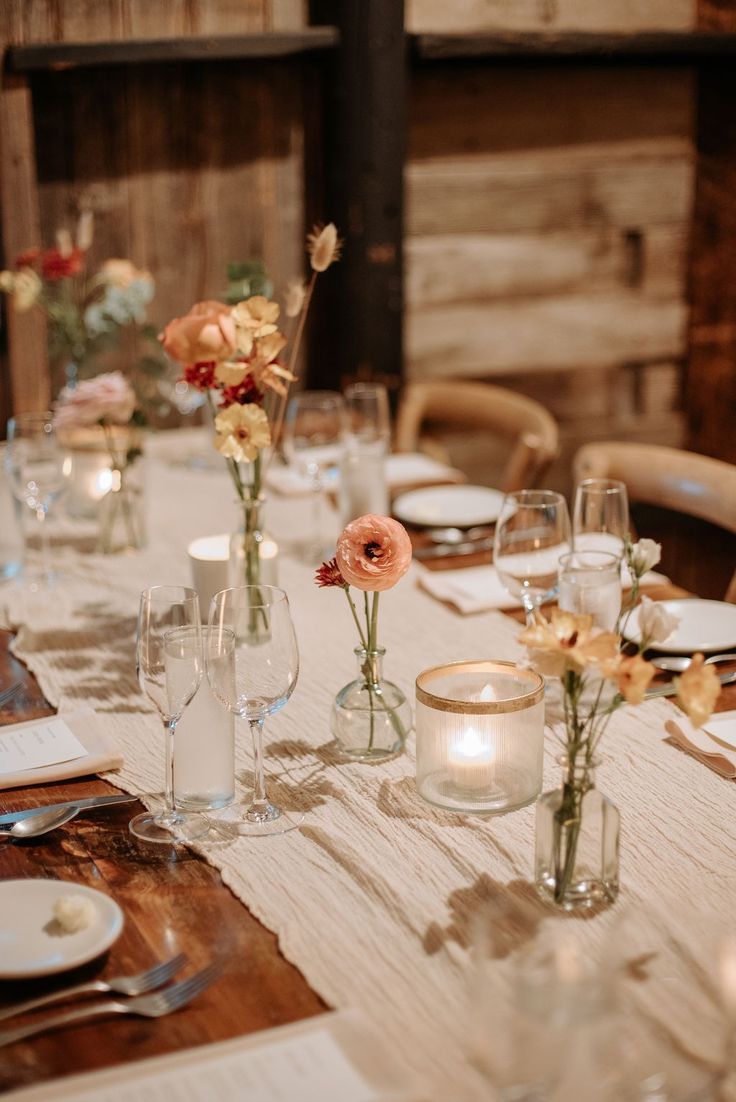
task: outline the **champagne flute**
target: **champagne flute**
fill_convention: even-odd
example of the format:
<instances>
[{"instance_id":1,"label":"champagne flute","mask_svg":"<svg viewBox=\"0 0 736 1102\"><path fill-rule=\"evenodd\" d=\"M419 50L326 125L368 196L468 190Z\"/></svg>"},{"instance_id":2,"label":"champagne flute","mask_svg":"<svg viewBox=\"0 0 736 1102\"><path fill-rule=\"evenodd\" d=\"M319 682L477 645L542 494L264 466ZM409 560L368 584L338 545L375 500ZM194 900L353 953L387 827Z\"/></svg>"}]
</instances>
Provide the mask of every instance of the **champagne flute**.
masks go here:
<instances>
[{"instance_id":1,"label":"champagne flute","mask_svg":"<svg viewBox=\"0 0 736 1102\"><path fill-rule=\"evenodd\" d=\"M623 481L601 478L587 478L580 482L576 489L573 512L573 541L575 551L591 551L610 552L616 554L620 561L623 557L625 538L629 531L629 512L627 488Z\"/></svg>"},{"instance_id":2,"label":"champagne flute","mask_svg":"<svg viewBox=\"0 0 736 1102\"><path fill-rule=\"evenodd\" d=\"M526 612L527 623L531 622L542 603L555 595L558 587L558 564L560 556L570 551L570 521L566 502L562 494L547 490L521 490L506 494L496 526L494 542L494 561L500 580L510 594L519 599Z\"/></svg>"},{"instance_id":3,"label":"champagne flute","mask_svg":"<svg viewBox=\"0 0 736 1102\"><path fill-rule=\"evenodd\" d=\"M215 595L210 606L210 641L206 656L207 675L213 694L222 705L249 723L253 741L254 763L254 792L249 804L229 808L216 816L216 822L231 825L234 833L257 836L283 833L299 825L304 816L286 813L272 802L266 791L263 755L263 729L266 718L280 710L289 700L297 681L299 666L298 648L286 593L277 587L259 585L227 589ZM222 659L227 658L234 649L234 678L231 663Z\"/></svg>"},{"instance_id":4,"label":"champagne flute","mask_svg":"<svg viewBox=\"0 0 736 1102\"><path fill-rule=\"evenodd\" d=\"M176 726L186 707L197 692L203 673L201 629L198 598L194 589L178 586L154 586L143 591L140 598L137 635L136 666L140 688L155 706L162 720L166 734L165 807L156 814L145 812L133 818L128 825L131 833L143 841L170 844L174 841L189 841L206 834L209 828L205 819L184 813L174 805L174 742Z\"/></svg>"},{"instance_id":5,"label":"champagne flute","mask_svg":"<svg viewBox=\"0 0 736 1102\"><path fill-rule=\"evenodd\" d=\"M29 568L28 543L24 533L24 571L32 591L53 583L50 561L47 515L65 489L72 472L72 455L62 446L55 429L51 411L19 413L8 421L6 461L15 498L29 509L35 520L39 539L39 565L37 575Z\"/></svg>"},{"instance_id":6,"label":"champagne flute","mask_svg":"<svg viewBox=\"0 0 736 1102\"><path fill-rule=\"evenodd\" d=\"M306 561L319 562L325 557L326 549L323 528L322 504L325 490L325 476L330 469L336 467L339 460L340 446L345 426L345 406L341 394L330 391L305 391L292 398L287 409L284 430L284 448L287 458L310 482L313 506L312 531L302 552Z\"/></svg>"}]
</instances>

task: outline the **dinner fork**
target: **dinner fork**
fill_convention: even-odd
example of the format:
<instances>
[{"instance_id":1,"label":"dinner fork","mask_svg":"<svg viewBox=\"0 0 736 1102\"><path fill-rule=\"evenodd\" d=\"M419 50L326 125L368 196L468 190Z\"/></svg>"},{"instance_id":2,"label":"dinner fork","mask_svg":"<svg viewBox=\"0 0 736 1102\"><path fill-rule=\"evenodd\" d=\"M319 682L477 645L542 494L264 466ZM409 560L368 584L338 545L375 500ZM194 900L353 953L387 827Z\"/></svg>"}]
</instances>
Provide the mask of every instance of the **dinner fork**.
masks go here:
<instances>
[{"instance_id":1,"label":"dinner fork","mask_svg":"<svg viewBox=\"0 0 736 1102\"><path fill-rule=\"evenodd\" d=\"M84 1006L32 1024L0 1032L0 1047L33 1036L52 1030L63 1028L73 1023L88 1019L113 1015L133 1015L151 1018L162 1017L183 1007L204 991L220 975L222 968L220 962L212 962L194 975L161 991L132 998L125 1002L112 999Z\"/></svg>"},{"instance_id":2,"label":"dinner fork","mask_svg":"<svg viewBox=\"0 0 736 1102\"><path fill-rule=\"evenodd\" d=\"M93 980L47 994L0 1010L0 1020L4 1020L50 1004L75 998L82 995L100 992L111 992L128 996L136 996L145 994L165 984L185 965L187 959L185 954L180 953L169 960L158 964L136 975L113 978L109 980Z\"/></svg>"}]
</instances>

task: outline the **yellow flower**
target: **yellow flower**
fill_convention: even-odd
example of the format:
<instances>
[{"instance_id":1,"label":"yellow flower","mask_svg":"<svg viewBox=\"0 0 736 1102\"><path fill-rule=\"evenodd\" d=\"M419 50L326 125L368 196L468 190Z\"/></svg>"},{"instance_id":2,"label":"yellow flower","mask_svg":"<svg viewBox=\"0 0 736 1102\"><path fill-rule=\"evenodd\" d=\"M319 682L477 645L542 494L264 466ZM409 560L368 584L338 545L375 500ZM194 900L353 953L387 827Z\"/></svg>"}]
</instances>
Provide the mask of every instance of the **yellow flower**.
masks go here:
<instances>
[{"instance_id":1,"label":"yellow flower","mask_svg":"<svg viewBox=\"0 0 736 1102\"><path fill-rule=\"evenodd\" d=\"M637 705L643 702L646 691L655 673L654 666L643 659L641 654L631 656L618 655L616 658L603 663L601 670L604 676L616 682L618 690L629 704Z\"/></svg>"},{"instance_id":2,"label":"yellow flower","mask_svg":"<svg viewBox=\"0 0 736 1102\"><path fill-rule=\"evenodd\" d=\"M251 355L254 339L260 337L265 337L278 332L276 324L280 311L278 304L265 298L261 294L242 301L232 308L232 317L236 328L238 348L243 355Z\"/></svg>"},{"instance_id":3,"label":"yellow flower","mask_svg":"<svg viewBox=\"0 0 736 1102\"><path fill-rule=\"evenodd\" d=\"M721 685L713 665L704 665L704 656L699 653L694 655L691 664L683 674L674 680L679 701L694 726L699 727L710 717L721 689Z\"/></svg>"},{"instance_id":4,"label":"yellow flower","mask_svg":"<svg viewBox=\"0 0 736 1102\"><path fill-rule=\"evenodd\" d=\"M102 282L110 286L121 289L126 289L134 282L151 282L152 278L149 272L137 268L130 260L122 258L109 258L101 266L98 278Z\"/></svg>"},{"instance_id":5,"label":"yellow flower","mask_svg":"<svg viewBox=\"0 0 736 1102\"><path fill-rule=\"evenodd\" d=\"M36 272L30 268L23 268L15 274L13 290L13 307L19 312L24 312L30 309L37 301L42 291L42 281Z\"/></svg>"},{"instance_id":6,"label":"yellow flower","mask_svg":"<svg viewBox=\"0 0 736 1102\"><path fill-rule=\"evenodd\" d=\"M215 377L216 381L227 387L240 385L248 372L247 364L224 362L218 364L215 369Z\"/></svg>"},{"instance_id":7,"label":"yellow flower","mask_svg":"<svg viewBox=\"0 0 736 1102\"><path fill-rule=\"evenodd\" d=\"M310 258L311 267L316 272L323 272L335 261L339 259L341 253L342 241L338 238L336 226L332 222L323 227L315 226L312 231L307 237L307 247Z\"/></svg>"},{"instance_id":8,"label":"yellow flower","mask_svg":"<svg viewBox=\"0 0 736 1102\"><path fill-rule=\"evenodd\" d=\"M255 342L255 354L250 362L249 368L253 375L256 384L261 390L270 389L285 397L288 388L285 384L295 381L295 376L286 367L274 362L279 353L285 346L288 341L279 331L261 338L257 338Z\"/></svg>"},{"instance_id":9,"label":"yellow flower","mask_svg":"<svg viewBox=\"0 0 736 1102\"><path fill-rule=\"evenodd\" d=\"M255 459L260 449L269 445L271 441L270 429L267 416L261 407L255 404L233 404L218 414L215 419L215 427L218 437L215 442L216 449L225 457L234 459L238 462L250 462Z\"/></svg>"},{"instance_id":10,"label":"yellow flower","mask_svg":"<svg viewBox=\"0 0 736 1102\"><path fill-rule=\"evenodd\" d=\"M593 627L593 618L589 615L578 615L558 609L553 609L549 623L541 615L519 635L519 641L530 647L532 664L545 676L562 676L567 669L580 673L589 665L600 665L615 658L619 649L619 637L613 633L601 631Z\"/></svg>"}]
</instances>

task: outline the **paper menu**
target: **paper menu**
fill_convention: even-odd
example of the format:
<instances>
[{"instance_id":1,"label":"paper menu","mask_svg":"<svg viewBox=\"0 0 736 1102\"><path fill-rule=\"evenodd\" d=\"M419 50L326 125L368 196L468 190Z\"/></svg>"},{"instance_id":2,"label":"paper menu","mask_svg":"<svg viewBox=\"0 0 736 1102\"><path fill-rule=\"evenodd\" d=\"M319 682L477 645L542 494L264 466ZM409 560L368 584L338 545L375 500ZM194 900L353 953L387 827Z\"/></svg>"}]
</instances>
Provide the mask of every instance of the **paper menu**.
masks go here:
<instances>
[{"instance_id":1,"label":"paper menu","mask_svg":"<svg viewBox=\"0 0 736 1102\"><path fill-rule=\"evenodd\" d=\"M49 717L30 725L0 727L0 776L24 770L42 768L86 756L87 751L62 718Z\"/></svg>"},{"instance_id":2,"label":"paper menu","mask_svg":"<svg viewBox=\"0 0 736 1102\"><path fill-rule=\"evenodd\" d=\"M171 1055L127 1064L101 1072L66 1078L4 1095L11 1102L152 1102L212 1102L293 1102L421 1102L422 1096L406 1093L406 1087L368 1022L355 1011L327 1013L294 1025L285 1026L222 1043L208 1045Z\"/></svg>"}]
</instances>

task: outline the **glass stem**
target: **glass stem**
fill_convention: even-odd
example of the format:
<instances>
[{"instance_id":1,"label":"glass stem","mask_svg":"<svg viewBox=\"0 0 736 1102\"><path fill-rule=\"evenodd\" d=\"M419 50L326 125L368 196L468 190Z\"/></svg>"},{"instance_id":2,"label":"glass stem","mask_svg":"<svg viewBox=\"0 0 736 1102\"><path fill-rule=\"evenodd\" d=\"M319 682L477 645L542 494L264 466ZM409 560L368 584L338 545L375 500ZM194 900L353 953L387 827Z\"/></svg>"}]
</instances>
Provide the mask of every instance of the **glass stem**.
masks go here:
<instances>
[{"instance_id":1,"label":"glass stem","mask_svg":"<svg viewBox=\"0 0 736 1102\"><path fill-rule=\"evenodd\" d=\"M46 525L47 511L47 507L40 505L34 510L39 527L41 577L47 584L51 578L50 547L47 524Z\"/></svg>"},{"instance_id":2,"label":"glass stem","mask_svg":"<svg viewBox=\"0 0 736 1102\"><path fill-rule=\"evenodd\" d=\"M522 603L525 613L525 618L527 626L534 624L537 608L538 606L528 593L524 592L521 597Z\"/></svg>"},{"instance_id":3,"label":"glass stem","mask_svg":"<svg viewBox=\"0 0 736 1102\"><path fill-rule=\"evenodd\" d=\"M315 552L319 550L321 546L322 514L322 480L318 471L316 474L312 474L313 514L312 522L313 528L313 545Z\"/></svg>"},{"instance_id":4,"label":"glass stem","mask_svg":"<svg viewBox=\"0 0 736 1102\"><path fill-rule=\"evenodd\" d=\"M169 822L173 822L176 818L176 811L174 801L174 739L177 720L164 721L164 726L166 733L166 760L165 783L165 806L162 818Z\"/></svg>"},{"instance_id":5,"label":"glass stem","mask_svg":"<svg viewBox=\"0 0 736 1102\"><path fill-rule=\"evenodd\" d=\"M263 719L250 719L249 723L253 742L254 766L254 790L253 799L249 811L263 814L268 807L268 802L265 784L263 752Z\"/></svg>"}]
</instances>

